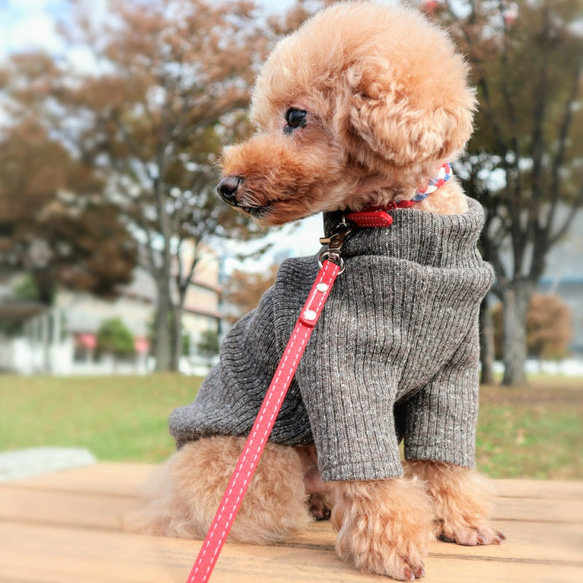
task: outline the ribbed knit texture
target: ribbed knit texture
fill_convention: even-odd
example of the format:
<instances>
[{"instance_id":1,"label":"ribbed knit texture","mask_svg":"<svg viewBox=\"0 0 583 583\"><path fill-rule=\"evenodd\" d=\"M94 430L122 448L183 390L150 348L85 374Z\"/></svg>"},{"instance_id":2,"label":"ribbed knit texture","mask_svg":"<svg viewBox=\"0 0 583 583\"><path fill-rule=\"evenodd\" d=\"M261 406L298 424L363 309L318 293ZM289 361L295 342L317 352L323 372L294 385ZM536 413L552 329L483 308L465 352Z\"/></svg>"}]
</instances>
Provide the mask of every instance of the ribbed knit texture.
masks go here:
<instances>
[{"instance_id":1,"label":"ribbed knit texture","mask_svg":"<svg viewBox=\"0 0 583 583\"><path fill-rule=\"evenodd\" d=\"M338 279L309 342L270 439L283 444L316 444L323 480L380 479L402 474L397 441L404 437L407 459L432 459L473 467L478 403L478 305L493 282L493 270L481 258L475 246L484 221L481 206L469 198L469 211L462 215L440 215L409 209L393 211L393 225L388 228L357 229L347 240L343 253L347 267ZM179 447L188 441L215 434L244 435L248 434L318 269L316 256L287 260L281 266L275 285L264 295L258 307L234 326L221 346L220 363L205 380L194 403L174 410L170 418L170 430ZM332 229L339 216L325 215L326 231Z\"/></svg>"}]
</instances>

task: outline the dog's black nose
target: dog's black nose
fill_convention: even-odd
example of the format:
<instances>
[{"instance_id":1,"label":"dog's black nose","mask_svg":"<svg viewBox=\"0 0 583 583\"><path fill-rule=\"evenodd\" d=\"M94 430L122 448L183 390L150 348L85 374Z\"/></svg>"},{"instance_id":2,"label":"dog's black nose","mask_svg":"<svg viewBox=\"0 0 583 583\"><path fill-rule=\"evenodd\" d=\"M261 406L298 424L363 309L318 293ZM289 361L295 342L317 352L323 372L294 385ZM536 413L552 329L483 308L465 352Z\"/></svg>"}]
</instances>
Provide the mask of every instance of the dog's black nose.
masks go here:
<instances>
[{"instance_id":1,"label":"dog's black nose","mask_svg":"<svg viewBox=\"0 0 583 583\"><path fill-rule=\"evenodd\" d=\"M236 195L238 188L242 181L241 177L235 176L227 176L221 179L217 187L218 193L224 201L231 205L236 205Z\"/></svg>"}]
</instances>

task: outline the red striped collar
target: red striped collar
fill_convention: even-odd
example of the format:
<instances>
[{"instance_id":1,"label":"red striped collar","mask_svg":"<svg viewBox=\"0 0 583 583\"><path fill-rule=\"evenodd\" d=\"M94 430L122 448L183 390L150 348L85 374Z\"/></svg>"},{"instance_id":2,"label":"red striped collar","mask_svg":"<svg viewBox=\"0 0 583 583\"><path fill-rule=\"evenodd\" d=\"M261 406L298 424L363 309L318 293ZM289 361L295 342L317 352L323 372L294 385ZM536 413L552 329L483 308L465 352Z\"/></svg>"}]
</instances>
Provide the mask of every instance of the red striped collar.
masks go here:
<instances>
[{"instance_id":1,"label":"red striped collar","mask_svg":"<svg viewBox=\"0 0 583 583\"><path fill-rule=\"evenodd\" d=\"M417 191L411 200L393 201L382 207L375 207L359 212L350 212L345 215L346 220L358 227L370 228L371 227L387 227L391 225L393 221L392 216L387 212L400 208L408 208L419 202L435 191L449 180L453 173L451 164L446 162L442 166L436 176L430 180L424 188Z\"/></svg>"}]
</instances>

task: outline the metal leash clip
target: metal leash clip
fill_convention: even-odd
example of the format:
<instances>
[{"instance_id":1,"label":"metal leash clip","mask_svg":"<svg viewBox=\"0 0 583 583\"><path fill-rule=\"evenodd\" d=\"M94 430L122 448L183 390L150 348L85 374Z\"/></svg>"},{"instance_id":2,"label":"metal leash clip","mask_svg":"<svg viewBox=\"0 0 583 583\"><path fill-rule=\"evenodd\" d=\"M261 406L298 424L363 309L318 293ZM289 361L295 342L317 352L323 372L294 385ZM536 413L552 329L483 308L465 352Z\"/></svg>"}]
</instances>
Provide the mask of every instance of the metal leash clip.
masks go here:
<instances>
[{"instance_id":1,"label":"metal leash clip","mask_svg":"<svg viewBox=\"0 0 583 583\"><path fill-rule=\"evenodd\" d=\"M346 238L352 232L352 227L343 216L342 222L337 225L333 233L328 237L322 237L319 240L322 245L327 245L327 249L321 252L318 259L320 268L325 260L331 261L340 267L339 276L344 270L345 264L341 255L341 251Z\"/></svg>"}]
</instances>

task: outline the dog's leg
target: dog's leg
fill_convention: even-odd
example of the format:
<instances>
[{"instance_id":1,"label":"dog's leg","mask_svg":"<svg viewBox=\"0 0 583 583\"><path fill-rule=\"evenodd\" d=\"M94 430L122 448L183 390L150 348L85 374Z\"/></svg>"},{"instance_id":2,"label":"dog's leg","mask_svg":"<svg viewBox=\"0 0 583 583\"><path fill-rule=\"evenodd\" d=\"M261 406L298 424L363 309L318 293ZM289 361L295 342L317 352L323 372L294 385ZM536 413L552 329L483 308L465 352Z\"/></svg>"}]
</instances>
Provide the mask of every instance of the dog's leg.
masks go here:
<instances>
[{"instance_id":1,"label":"dog's leg","mask_svg":"<svg viewBox=\"0 0 583 583\"><path fill-rule=\"evenodd\" d=\"M311 514L315 520L320 521L329 519L331 515L331 511L334 505L337 490L332 483L323 481L318 468L317 454L314 446L296 446L295 449L302 461L304 476L305 491L308 497L308 506Z\"/></svg>"},{"instance_id":2,"label":"dog's leg","mask_svg":"<svg viewBox=\"0 0 583 583\"><path fill-rule=\"evenodd\" d=\"M443 462L427 461L409 461L404 464L405 475L416 476L424 482L428 493L433 498L435 513L435 535L443 540L469 546L492 544L499 544L506 538L503 534L491 527L488 521L490 514L493 492L492 484L483 476L470 469Z\"/></svg>"},{"instance_id":3,"label":"dog's leg","mask_svg":"<svg viewBox=\"0 0 583 583\"><path fill-rule=\"evenodd\" d=\"M221 436L201 439L186 445L172 456L164 466L155 491L148 496L152 501L139 521L135 521L131 529L158 535L185 538L204 538L220 502L245 442L244 438L225 437ZM229 536L230 541L252 543L270 543L283 540L293 533L306 527L311 520L307 509L301 460L293 448L268 443L256 471Z\"/></svg>"},{"instance_id":4,"label":"dog's leg","mask_svg":"<svg viewBox=\"0 0 583 583\"><path fill-rule=\"evenodd\" d=\"M429 543L433 540L432 509L431 502L421 482L414 479L396 478L390 480L338 482L338 498L332 512L332 524L338 530L336 549L339 557L364 571L388 576L400 580L412 580L424 576L424 561L427 555Z\"/></svg>"}]
</instances>

